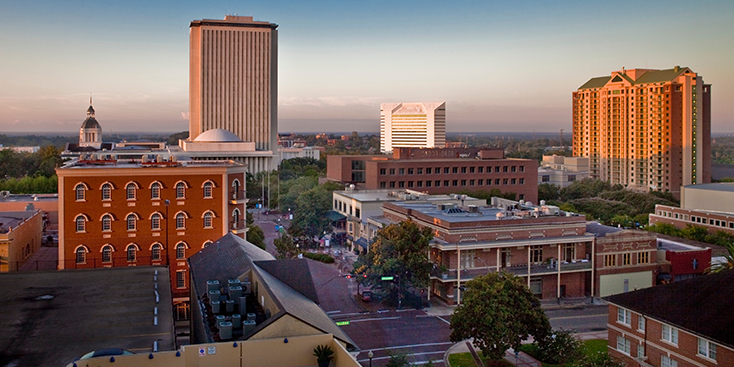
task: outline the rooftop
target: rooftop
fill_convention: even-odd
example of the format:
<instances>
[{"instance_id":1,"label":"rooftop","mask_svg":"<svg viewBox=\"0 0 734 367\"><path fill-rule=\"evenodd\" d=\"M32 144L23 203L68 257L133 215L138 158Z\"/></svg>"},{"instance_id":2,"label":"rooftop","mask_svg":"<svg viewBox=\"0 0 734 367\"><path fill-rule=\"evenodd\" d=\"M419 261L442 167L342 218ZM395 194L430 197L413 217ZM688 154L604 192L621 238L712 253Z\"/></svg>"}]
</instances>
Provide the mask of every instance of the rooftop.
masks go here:
<instances>
[{"instance_id":1,"label":"rooftop","mask_svg":"<svg viewBox=\"0 0 734 367\"><path fill-rule=\"evenodd\" d=\"M625 293L609 296L604 299L609 302L701 336L729 347L734 347L734 335L731 331L734 327L734 315L731 311L734 307L734 277L734 270L728 270L722 272Z\"/></svg>"},{"instance_id":2,"label":"rooftop","mask_svg":"<svg viewBox=\"0 0 734 367\"><path fill-rule=\"evenodd\" d=\"M690 189L699 190L706 190L724 192L734 192L734 182L725 182L723 183L714 183L700 184L683 186L686 190Z\"/></svg>"},{"instance_id":3,"label":"rooftop","mask_svg":"<svg viewBox=\"0 0 734 367\"><path fill-rule=\"evenodd\" d=\"M0 233L7 233L11 228L15 228L21 224L28 219L32 217L39 212L34 210L32 211L10 212L0 212Z\"/></svg>"},{"instance_id":4,"label":"rooftop","mask_svg":"<svg viewBox=\"0 0 734 367\"><path fill-rule=\"evenodd\" d=\"M244 166L243 164L230 160L208 161L194 161L190 160L162 159L156 155L149 155L145 156L141 159L118 159L113 155L97 155L83 156L78 159L71 160L59 169L67 170L88 169L111 169L134 168L162 168L181 167L198 168L227 167Z\"/></svg>"},{"instance_id":5,"label":"rooftop","mask_svg":"<svg viewBox=\"0 0 734 367\"><path fill-rule=\"evenodd\" d=\"M137 353L145 353L152 350L153 342L157 340L161 351L174 349L170 286L168 269L164 267L126 267L124 268L4 273L0 274L0 311L0 327L3 331L0 335L0 365L7 365L51 367L64 366L87 352L104 348L117 347L127 349ZM159 303L157 303L154 286L157 271ZM154 325L154 310L158 306L158 324Z\"/></svg>"}]
</instances>

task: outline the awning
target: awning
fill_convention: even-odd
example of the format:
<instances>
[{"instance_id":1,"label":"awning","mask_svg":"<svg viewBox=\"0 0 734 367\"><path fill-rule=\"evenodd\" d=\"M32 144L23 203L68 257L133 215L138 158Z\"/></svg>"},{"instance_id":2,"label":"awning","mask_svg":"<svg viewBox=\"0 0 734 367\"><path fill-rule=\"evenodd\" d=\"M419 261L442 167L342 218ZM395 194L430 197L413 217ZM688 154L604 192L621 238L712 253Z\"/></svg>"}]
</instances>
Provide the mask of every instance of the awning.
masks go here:
<instances>
[{"instance_id":1,"label":"awning","mask_svg":"<svg viewBox=\"0 0 734 367\"><path fill-rule=\"evenodd\" d=\"M368 249L369 245L368 241L364 238L360 237L354 242L358 245L364 248L364 249Z\"/></svg>"},{"instance_id":2,"label":"awning","mask_svg":"<svg viewBox=\"0 0 734 367\"><path fill-rule=\"evenodd\" d=\"M343 215L333 210L329 210L331 211L326 212L326 217L332 222L346 219L346 216Z\"/></svg>"}]
</instances>

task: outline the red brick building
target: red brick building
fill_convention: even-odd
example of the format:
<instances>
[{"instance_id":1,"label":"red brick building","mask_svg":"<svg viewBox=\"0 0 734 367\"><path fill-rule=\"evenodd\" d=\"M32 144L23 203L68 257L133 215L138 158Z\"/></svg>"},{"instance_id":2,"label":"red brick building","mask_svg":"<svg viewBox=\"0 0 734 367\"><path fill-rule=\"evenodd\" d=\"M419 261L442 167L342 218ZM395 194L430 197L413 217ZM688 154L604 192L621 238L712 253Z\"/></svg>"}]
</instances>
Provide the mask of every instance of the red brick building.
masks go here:
<instances>
[{"instance_id":1,"label":"red brick building","mask_svg":"<svg viewBox=\"0 0 734 367\"><path fill-rule=\"evenodd\" d=\"M245 215L245 166L232 162L154 162L103 160L77 160L56 170L59 180L59 269L74 269L152 265L169 266L174 303L186 303L189 292L187 258L223 235L232 232L244 238L246 230Z\"/></svg>"},{"instance_id":2,"label":"red brick building","mask_svg":"<svg viewBox=\"0 0 734 367\"><path fill-rule=\"evenodd\" d=\"M432 228L434 234L429 260L435 264L431 279L430 293L450 304L461 303L461 293L457 288L468 280L491 271L508 271L525 279L530 290L541 299L574 298L590 296L592 292L593 250L594 237L586 234L586 218L582 216L566 216L559 212L557 207L547 206L528 206L498 198L492 198L492 206L483 207L473 206L464 207L431 202L423 200L383 203L384 217L391 222L411 220L420 226Z\"/></svg>"},{"instance_id":3,"label":"red brick building","mask_svg":"<svg viewBox=\"0 0 734 367\"><path fill-rule=\"evenodd\" d=\"M488 191L498 188L502 193L513 192L517 194L515 199L533 202L537 202L538 162L534 160L505 158L501 149L460 148L437 148L433 149L411 148L400 148L393 151L393 158L383 155L329 156L327 162L327 176L329 180L352 184L360 188L369 190L384 189L408 189L431 194L444 194L465 191Z\"/></svg>"},{"instance_id":4,"label":"red brick building","mask_svg":"<svg viewBox=\"0 0 734 367\"><path fill-rule=\"evenodd\" d=\"M611 355L621 359L629 366L677 367L700 366L706 367L723 366L734 366L734 320L731 316L731 310L734 305L731 295L734 290L734 271L729 270L716 274L708 275L684 281L611 296L605 298L609 303L608 336L608 349Z\"/></svg>"}]
</instances>

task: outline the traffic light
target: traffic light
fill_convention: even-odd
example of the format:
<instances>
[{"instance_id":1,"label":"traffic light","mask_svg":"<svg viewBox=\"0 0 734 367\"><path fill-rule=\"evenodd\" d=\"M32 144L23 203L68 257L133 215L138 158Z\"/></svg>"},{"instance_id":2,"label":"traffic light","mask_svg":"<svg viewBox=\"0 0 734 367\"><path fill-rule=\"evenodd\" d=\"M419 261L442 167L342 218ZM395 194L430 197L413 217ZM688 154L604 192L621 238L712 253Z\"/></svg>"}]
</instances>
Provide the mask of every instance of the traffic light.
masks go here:
<instances>
[{"instance_id":1,"label":"traffic light","mask_svg":"<svg viewBox=\"0 0 734 367\"><path fill-rule=\"evenodd\" d=\"M363 278L367 278L367 274L363 274L363 276L362 274Z\"/></svg>"},{"instance_id":2,"label":"traffic light","mask_svg":"<svg viewBox=\"0 0 734 367\"><path fill-rule=\"evenodd\" d=\"M345 278L349 279L353 276L351 274L347 274L346 276L345 274Z\"/></svg>"}]
</instances>

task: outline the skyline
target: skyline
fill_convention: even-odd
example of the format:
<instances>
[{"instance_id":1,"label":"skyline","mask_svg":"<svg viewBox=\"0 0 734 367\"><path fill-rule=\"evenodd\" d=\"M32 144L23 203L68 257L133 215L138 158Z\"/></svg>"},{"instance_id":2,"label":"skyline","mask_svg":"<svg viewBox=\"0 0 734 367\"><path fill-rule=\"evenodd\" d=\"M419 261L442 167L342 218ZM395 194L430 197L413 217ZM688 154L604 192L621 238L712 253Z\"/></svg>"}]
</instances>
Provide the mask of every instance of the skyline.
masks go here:
<instances>
[{"instance_id":1,"label":"skyline","mask_svg":"<svg viewBox=\"0 0 734 367\"><path fill-rule=\"evenodd\" d=\"M567 1L558 4L497 2L490 4L459 2L446 9L439 2L363 3L323 1L305 4L293 2L243 4L229 0L214 6L192 2L165 2L154 5L142 2L102 4L83 1L70 6L58 1L0 3L0 43L5 54L0 60L0 128L6 132L77 131L85 117L90 91L103 133L187 131L189 22L198 19L223 19L225 14L245 15L279 25L279 132L379 131L379 103L446 100L447 132L488 132L571 131L571 93L593 77L609 75L614 70L639 68L668 69L678 65L693 68L712 88L712 132L734 132L734 106L725 102L734 98L734 73L726 66L734 51L726 46L734 39L734 27L728 23L734 13L734 3L719 1L696 4L695 9L683 1L669 2L595 4Z\"/></svg>"}]
</instances>

